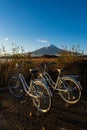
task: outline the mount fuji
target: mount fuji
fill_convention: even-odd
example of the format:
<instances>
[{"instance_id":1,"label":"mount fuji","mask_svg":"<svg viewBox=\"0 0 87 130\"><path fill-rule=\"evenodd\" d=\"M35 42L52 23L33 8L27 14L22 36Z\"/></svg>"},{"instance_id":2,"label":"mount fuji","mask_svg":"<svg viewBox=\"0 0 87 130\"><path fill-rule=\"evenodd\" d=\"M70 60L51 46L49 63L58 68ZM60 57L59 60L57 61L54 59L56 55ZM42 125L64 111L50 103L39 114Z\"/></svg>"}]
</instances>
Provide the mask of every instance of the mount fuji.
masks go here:
<instances>
[{"instance_id":1,"label":"mount fuji","mask_svg":"<svg viewBox=\"0 0 87 130\"><path fill-rule=\"evenodd\" d=\"M51 45L44 47L41 48L31 52L32 57L33 56L37 56L50 55L56 55L61 54L63 50L58 48L59 47L54 46L56 45L51 44Z\"/></svg>"}]
</instances>

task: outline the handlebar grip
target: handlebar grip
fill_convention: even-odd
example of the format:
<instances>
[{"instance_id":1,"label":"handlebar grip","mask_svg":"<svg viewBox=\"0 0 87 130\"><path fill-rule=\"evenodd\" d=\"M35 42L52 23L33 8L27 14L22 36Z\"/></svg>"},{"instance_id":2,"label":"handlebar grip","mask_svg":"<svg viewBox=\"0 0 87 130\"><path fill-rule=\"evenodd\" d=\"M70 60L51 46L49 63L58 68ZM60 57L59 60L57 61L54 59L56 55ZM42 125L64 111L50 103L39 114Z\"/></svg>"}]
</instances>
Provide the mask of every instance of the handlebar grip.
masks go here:
<instances>
[{"instance_id":1,"label":"handlebar grip","mask_svg":"<svg viewBox=\"0 0 87 130\"><path fill-rule=\"evenodd\" d=\"M43 67L47 66L47 67L53 64L57 64L54 62L47 63L43 62L41 63L41 67Z\"/></svg>"},{"instance_id":2,"label":"handlebar grip","mask_svg":"<svg viewBox=\"0 0 87 130\"><path fill-rule=\"evenodd\" d=\"M15 64L16 68L21 68L22 66L26 64L30 64L31 63L32 65L32 62L28 61L24 61L26 62L22 62L21 64L17 63Z\"/></svg>"}]
</instances>

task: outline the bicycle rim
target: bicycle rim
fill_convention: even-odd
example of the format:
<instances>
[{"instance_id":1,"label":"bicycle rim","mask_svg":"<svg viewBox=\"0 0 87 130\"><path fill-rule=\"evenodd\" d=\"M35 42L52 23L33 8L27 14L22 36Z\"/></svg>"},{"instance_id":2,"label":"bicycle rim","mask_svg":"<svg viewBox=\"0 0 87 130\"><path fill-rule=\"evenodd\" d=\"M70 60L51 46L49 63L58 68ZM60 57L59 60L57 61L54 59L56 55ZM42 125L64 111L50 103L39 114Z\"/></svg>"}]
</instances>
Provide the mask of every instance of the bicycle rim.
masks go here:
<instances>
[{"instance_id":1,"label":"bicycle rim","mask_svg":"<svg viewBox=\"0 0 87 130\"><path fill-rule=\"evenodd\" d=\"M21 98L24 94L24 92L22 84L18 78L16 77L12 77L9 81L8 86L11 93L11 94L17 98Z\"/></svg>"},{"instance_id":2,"label":"bicycle rim","mask_svg":"<svg viewBox=\"0 0 87 130\"><path fill-rule=\"evenodd\" d=\"M51 106L51 98L49 90L46 88L45 84L43 84L43 83L39 81L35 81L34 83L34 87L33 85L35 93L38 97L39 95L39 98L33 98L33 102L37 109L42 112L44 113L48 111L49 111L49 110Z\"/></svg>"},{"instance_id":3,"label":"bicycle rim","mask_svg":"<svg viewBox=\"0 0 87 130\"><path fill-rule=\"evenodd\" d=\"M62 80L60 87L62 89L68 90L66 91L60 91L60 95L64 101L68 103L73 104L79 101L79 100L81 96L81 90L79 86L78 82L77 82L73 79L69 77L63 77Z\"/></svg>"}]
</instances>

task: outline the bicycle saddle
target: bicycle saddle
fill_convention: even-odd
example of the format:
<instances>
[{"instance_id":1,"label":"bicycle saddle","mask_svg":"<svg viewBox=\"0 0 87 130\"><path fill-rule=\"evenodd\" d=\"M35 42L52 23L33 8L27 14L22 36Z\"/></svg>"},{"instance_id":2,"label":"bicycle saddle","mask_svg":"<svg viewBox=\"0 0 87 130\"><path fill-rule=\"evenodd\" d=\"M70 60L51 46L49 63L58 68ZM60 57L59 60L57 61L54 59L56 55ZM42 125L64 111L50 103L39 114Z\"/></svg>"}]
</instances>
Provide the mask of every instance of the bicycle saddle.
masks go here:
<instances>
[{"instance_id":1,"label":"bicycle saddle","mask_svg":"<svg viewBox=\"0 0 87 130\"><path fill-rule=\"evenodd\" d=\"M33 74L38 73L38 70L36 69L29 69L29 72Z\"/></svg>"},{"instance_id":2,"label":"bicycle saddle","mask_svg":"<svg viewBox=\"0 0 87 130\"><path fill-rule=\"evenodd\" d=\"M58 73L60 73L64 71L63 67L62 69L57 69Z\"/></svg>"}]
</instances>

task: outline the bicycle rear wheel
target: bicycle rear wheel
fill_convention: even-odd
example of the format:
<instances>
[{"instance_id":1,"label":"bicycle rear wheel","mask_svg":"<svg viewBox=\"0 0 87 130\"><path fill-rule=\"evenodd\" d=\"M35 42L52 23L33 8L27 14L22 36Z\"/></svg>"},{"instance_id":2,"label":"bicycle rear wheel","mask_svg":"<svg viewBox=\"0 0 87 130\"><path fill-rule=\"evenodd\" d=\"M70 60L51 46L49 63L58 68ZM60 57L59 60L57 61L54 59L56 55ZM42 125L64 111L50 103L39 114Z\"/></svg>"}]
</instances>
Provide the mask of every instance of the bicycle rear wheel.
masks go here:
<instances>
[{"instance_id":1,"label":"bicycle rear wheel","mask_svg":"<svg viewBox=\"0 0 87 130\"><path fill-rule=\"evenodd\" d=\"M79 101L79 100L81 96L81 90L78 82L70 77L63 77L61 81L61 85L60 86L61 90L60 91L60 95L64 101L68 103L73 104ZM62 91L63 90L65 91Z\"/></svg>"},{"instance_id":2,"label":"bicycle rear wheel","mask_svg":"<svg viewBox=\"0 0 87 130\"><path fill-rule=\"evenodd\" d=\"M34 91L35 95L38 95L36 96L40 98L33 98L33 102L37 109L42 112L44 113L48 111L49 111L49 110L51 106L51 97L50 92L45 84L40 81L35 81L34 84L33 89L33 93Z\"/></svg>"},{"instance_id":3,"label":"bicycle rear wheel","mask_svg":"<svg viewBox=\"0 0 87 130\"><path fill-rule=\"evenodd\" d=\"M11 94L17 98L21 98L24 94L24 92L22 84L18 77L13 77L9 80L8 85L9 89L11 93Z\"/></svg>"}]
</instances>

